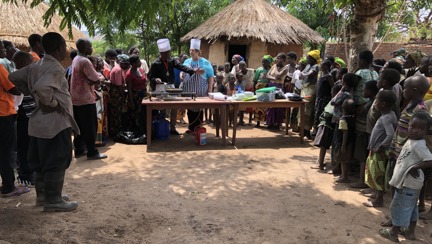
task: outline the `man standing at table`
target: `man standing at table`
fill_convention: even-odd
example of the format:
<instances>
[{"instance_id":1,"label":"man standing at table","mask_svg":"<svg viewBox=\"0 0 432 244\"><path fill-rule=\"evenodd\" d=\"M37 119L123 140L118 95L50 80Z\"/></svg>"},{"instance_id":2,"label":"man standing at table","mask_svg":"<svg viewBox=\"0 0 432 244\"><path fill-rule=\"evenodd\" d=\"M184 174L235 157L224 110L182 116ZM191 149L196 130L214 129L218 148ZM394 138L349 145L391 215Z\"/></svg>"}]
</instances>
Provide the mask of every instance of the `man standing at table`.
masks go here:
<instances>
[{"instance_id":1,"label":"man standing at table","mask_svg":"<svg viewBox=\"0 0 432 244\"><path fill-rule=\"evenodd\" d=\"M174 89L174 79L175 77L174 72L174 68L178 69L191 75L195 73L196 74L202 74L205 72L203 70L199 69L194 70L183 65L177 60L171 58L171 49L170 44L168 39L158 39L157 43L160 54L158 58L153 62L150 68L148 76L150 81L150 89L155 92L157 84L164 84L171 85ZM175 127L176 124L177 110L172 108L170 116L170 134L175 135L181 135L177 131Z\"/></svg>"}]
</instances>

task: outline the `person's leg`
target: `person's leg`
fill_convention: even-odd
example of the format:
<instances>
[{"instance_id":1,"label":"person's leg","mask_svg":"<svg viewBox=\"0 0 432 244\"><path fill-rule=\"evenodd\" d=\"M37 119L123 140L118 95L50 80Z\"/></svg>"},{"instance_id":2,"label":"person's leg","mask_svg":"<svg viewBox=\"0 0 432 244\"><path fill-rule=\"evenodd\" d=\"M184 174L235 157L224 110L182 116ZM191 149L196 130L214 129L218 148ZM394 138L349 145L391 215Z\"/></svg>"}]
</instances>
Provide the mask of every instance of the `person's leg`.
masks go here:
<instances>
[{"instance_id":1,"label":"person's leg","mask_svg":"<svg viewBox=\"0 0 432 244\"><path fill-rule=\"evenodd\" d=\"M45 200L44 211L48 212L59 211L70 211L75 209L79 206L77 202L65 202L62 193L65 173L69 166L72 159L72 145L71 136L72 130L69 128L59 132L53 139L47 139L37 138L38 147L37 147L41 164L41 170L37 174L39 183L43 183L43 189L38 189L45 195L45 199L38 198L41 201Z\"/></svg>"},{"instance_id":2,"label":"person's leg","mask_svg":"<svg viewBox=\"0 0 432 244\"><path fill-rule=\"evenodd\" d=\"M1 194L7 194L13 192L15 188L14 184L15 178L14 174L14 170L11 164L11 156L13 149L13 144L10 142L15 141L16 134L14 130L15 126L14 125L16 119L16 115L11 115L9 116L4 116L0 117L0 174L2 181Z\"/></svg>"},{"instance_id":3,"label":"person's leg","mask_svg":"<svg viewBox=\"0 0 432 244\"><path fill-rule=\"evenodd\" d=\"M177 110L178 109L171 109L170 114L170 134L175 135L180 135L180 134L178 131L177 133L176 126Z\"/></svg>"},{"instance_id":4,"label":"person's leg","mask_svg":"<svg viewBox=\"0 0 432 244\"><path fill-rule=\"evenodd\" d=\"M345 162L343 163L341 163L341 175L336 181L336 182L341 183L348 183L350 182L349 178L350 164Z\"/></svg>"},{"instance_id":5,"label":"person's leg","mask_svg":"<svg viewBox=\"0 0 432 244\"><path fill-rule=\"evenodd\" d=\"M82 109L81 106L73 106L74 118L80 130L81 135L74 135L74 139L73 143L74 145L75 157L79 157L85 155L87 152L85 148L85 144L83 138L83 131L85 124L85 119L86 119Z\"/></svg>"},{"instance_id":6,"label":"person's leg","mask_svg":"<svg viewBox=\"0 0 432 244\"><path fill-rule=\"evenodd\" d=\"M29 143L30 139L28 135L28 117L23 113L18 113L17 122L17 152L19 168L18 169L18 180L25 184L34 185L34 171L30 169L29 164L27 158L28 157Z\"/></svg>"},{"instance_id":7,"label":"person's leg","mask_svg":"<svg viewBox=\"0 0 432 244\"><path fill-rule=\"evenodd\" d=\"M200 125L202 123L203 119L203 115L202 110L196 111L192 110L188 110L189 129L189 130L194 131L196 127Z\"/></svg>"},{"instance_id":8,"label":"person's leg","mask_svg":"<svg viewBox=\"0 0 432 244\"><path fill-rule=\"evenodd\" d=\"M82 121L82 130L80 126L80 128L83 140L84 139L87 150L87 157L92 157L98 155L99 153L95 146L95 142L97 130L97 124L96 105L94 104L90 104L86 105L82 105L80 109L85 119L85 121Z\"/></svg>"},{"instance_id":9,"label":"person's leg","mask_svg":"<svg viewBox=\"0 0 432 244\"><path fill-rule=\"evenodd\" d=\"M244 111L240 111L239 114L239 125L244 125L245 124L244 121Z\"/></svg>"}]
</instances>

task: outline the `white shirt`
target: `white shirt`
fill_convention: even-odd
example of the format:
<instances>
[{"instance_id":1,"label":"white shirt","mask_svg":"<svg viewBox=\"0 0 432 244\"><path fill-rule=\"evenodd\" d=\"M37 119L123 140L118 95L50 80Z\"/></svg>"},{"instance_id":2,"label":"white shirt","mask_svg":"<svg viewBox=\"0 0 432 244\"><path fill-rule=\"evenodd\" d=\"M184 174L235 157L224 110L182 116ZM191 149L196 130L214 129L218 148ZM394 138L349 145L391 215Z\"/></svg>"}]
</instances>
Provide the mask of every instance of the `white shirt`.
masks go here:
<instances>
[{"instance_id":1,"label":"white shirt","mask_svg":"<svg viewBox=\"0 0 432 244\"><path fill-rule=\"evenodd\" d=\"M300 90L302 89L302 80L300 78L301 72L300 70L296 70L293 74L293 77L291 82L295 84L295 87Z\"/></svg>"},{"instance_id":2,"label":"white shirt","mask_svg":"<svg viewBox=\"0 0 432 244\"><path fill-rule=\"evenodd\" d=\"M408 173L410 169L414 166L423 162L432 160L432 155L426 145L426 141L424 139L420 140L415 140L409 139L405 144L402 149L400 153L395 166L393 175L389 183L390 185L395 187L399 189L406 187L412 189L421 189L423 185L424 177L423 171L419 168L419 177L415 178Z\"/></svg>"}]
</instances>

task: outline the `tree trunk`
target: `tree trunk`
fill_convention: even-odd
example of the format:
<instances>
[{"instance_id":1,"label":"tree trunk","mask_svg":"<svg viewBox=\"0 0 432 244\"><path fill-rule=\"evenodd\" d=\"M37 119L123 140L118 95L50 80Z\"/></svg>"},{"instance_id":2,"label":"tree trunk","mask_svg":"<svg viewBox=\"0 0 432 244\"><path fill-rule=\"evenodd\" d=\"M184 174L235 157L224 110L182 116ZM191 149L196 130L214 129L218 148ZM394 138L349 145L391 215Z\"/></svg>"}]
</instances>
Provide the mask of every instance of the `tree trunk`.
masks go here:
<instances>
[{"instance_id":1,"label":"tree trunk","mask_svg":"<svg viewBox=\"0 0 432 244\"><path fill-rule=\"evenodd\" d=\"M385 13L386 7L386 0L357 0L354 4L353 9L354 15L352 20L349 26L350 32L350 41L351 45L350 52L350 60L351 67L349 67L350 71L356 71L358 64L358 55L361 51L366 50L372 50L375 39L376 32L378 27L378 22L381 20Z\"/></svg>"}]
</instances>

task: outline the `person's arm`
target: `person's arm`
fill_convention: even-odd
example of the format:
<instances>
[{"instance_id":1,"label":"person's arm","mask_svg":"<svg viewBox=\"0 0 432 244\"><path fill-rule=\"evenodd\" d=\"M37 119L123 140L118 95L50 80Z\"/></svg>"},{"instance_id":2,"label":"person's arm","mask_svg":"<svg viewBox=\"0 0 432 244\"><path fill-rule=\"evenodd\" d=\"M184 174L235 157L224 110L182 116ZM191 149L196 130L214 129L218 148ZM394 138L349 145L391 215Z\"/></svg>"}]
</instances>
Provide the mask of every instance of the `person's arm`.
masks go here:
<instances>
[{"instance_id":1,"label":"person's arm","mask_svg":"<svg viewBox=\"0 0 432 244\"><path fill-rule=\"evenodd\" d=\"M394 134L395 130L393 124L390 122L392 121L383 121L384 129L385 129L386 137L380 145L375 149L373 150L376 152L380 152L388 148L390 145L392 141Z\"/></svg>"},{"instance_id":2,"label":"person's arm","mask_svg":"<svg viewBox=\"0 0 432 244\"><path fill-rule=\"evenodd\" d=\"M208 88L209 86L208 93L210 93L212 92L212 89L214 81L214 77L212 76L208 78L208 86L209 84Z\"/></svg>"},{"instance_id":3,"label":"person's arm","mask_svg":"<svg viewBox=\"0 0 432 244\"><path fill-rule=\"evenodd\" d=\"M128 93L129 107L133 110L135 109L134 102L133 103L132 81L130 73L126 75L126 82Z\"/></svg>"},{"instance_id":4,"label":"person's arm","mask_svg":"<svg viewBox=\"0 0 432 244\"><path fill-rule=\"evenodd\" d=\"M7 78L14 84L16 88L25 95L29 95L31 94L29 89L28 86L28 66L26 67L9 74ZM4 77L0 78L0 79L4 79Z\"/></svg>"},{"instance_id":5,"label":"person's arm","mask_svg":"<svg viewBox=\"0 0 432 244\"><path fill-rule=\"evenodd\" d=\"M33 87L34 96L39 102L38 104L43 113L48 113L56 111L62 113L64 110L59 102L54 98L55 91L61 89L61 82L64 78L62 73L54 71L46 72L39 78L37 82Z\"/></svg>"},{"instance_id":6,"label":"person's arm","mask_svg":"<svg viewBox=\"0 0 432 244\"><path fill-rule=\"evenodd\" d=\"M172 62L173 67L182 71L191 75L192 75L197 72L193 69L187 66L183 65L179 62L179 61L175 60L170 61ZM202 74L201 72L200 74Z\"/></svg>"},{"instance_id":7,"label":"person's arm","mask_svg":"<svg viewBox=\"0 0 432 244\"><path fill-rule=\"evenodd\" d=\"M158 64L155 62L153 62L150 67L148 75L149 85L152 91L153 89L153 92L156 88L156 84L160 81L160 78L157 77L157 68Z\"/></svg>"},{"instance_id":8,"label":"person's arm","mask_svg":"<svg viewBox=\"0 0 432 244\"><path fill-rule=\"evenodd\" d=\"M309 78L309 77L313 77L317 76L318 72L318 70L312 67L309 71L305 72L302 72L300 76L301 79L305 80Z\"/></svg>"},{"instance_id":9,"label":"person's arm","mask_svg":"<svg viewBox=\"0 0 432 244\"><path fill-rule=\"evenodd\" d=\"M9 80L8 76L8 72L1 64L0 73L0 83L4 90L13 95L17 95L15 96L21 95L21 93L19 89Z\"/></svg>"},{"instance_id":10,"label":"person's arm","mask_svg":"<svg viewBox=\"0 0 432 244\"><path fill-rule=\"evenodd\" d=\"M93 65L90 61L91 60L85 60L85 63L82 63L81 66L85 75L90 82L89 81L89 85L99 84L99 83L104 81L105 80L103 76L96 71Z\"/></svg>"},{"instance_id":11,"label":"person's arm","mask_svg":"<svg viewBox=\"0 0 432 244\"><path fill-rule=\"evenodd\" d=\"M408 172L415 178L419 176L418 169L421 169L432 168L432 154L426 145L426 142L421 143L421 141L419 141L420 143L413 147L413 151L410 153L414 153L417 154L418 158L422 159L422 162L411 167L410 171Z\"/></svg>"},{"instance_id":12,"label":"person's arm","mask_svg":"<svg viewBox=\"0 0 432 244\"><path fill-rule=\"evenodd\" d=\"M330 75L326 77L328 78L327 79L331 87L335 86L334 85L333 77Z\"/></svg>"}]
</instances>

